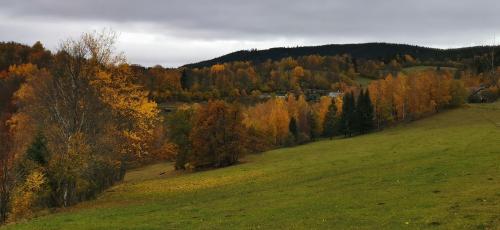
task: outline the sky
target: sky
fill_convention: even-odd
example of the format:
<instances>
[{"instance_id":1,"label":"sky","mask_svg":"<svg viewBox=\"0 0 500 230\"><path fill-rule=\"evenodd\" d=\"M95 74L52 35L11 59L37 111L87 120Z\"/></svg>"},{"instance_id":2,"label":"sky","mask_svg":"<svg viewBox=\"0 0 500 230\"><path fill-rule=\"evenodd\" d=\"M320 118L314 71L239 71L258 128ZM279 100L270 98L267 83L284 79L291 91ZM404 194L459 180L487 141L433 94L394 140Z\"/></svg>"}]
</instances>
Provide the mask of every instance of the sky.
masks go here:
<instances>
[{"instance_id":1,"label":"sky","mask_svg":"<svg viewBox=\"0 0 500 230\"><path fill-rule=\"evenodd\" d=\"M0 41L15 41L31 45L40 40L47 48L55 51L61 41L71 37L78 37L81 33L111 29L118 32L117 49L124 52L129 62L149 66L158 64L167 67L175 67L216 57L242 49L265 49L275 47L288 47L331 44L374 42L401 43L443 48L493 44L495 34L500 35L500 0L414 0L252 0L146 0L136 1L112 0L0 0Z\"/></svg>"}]
</instances>

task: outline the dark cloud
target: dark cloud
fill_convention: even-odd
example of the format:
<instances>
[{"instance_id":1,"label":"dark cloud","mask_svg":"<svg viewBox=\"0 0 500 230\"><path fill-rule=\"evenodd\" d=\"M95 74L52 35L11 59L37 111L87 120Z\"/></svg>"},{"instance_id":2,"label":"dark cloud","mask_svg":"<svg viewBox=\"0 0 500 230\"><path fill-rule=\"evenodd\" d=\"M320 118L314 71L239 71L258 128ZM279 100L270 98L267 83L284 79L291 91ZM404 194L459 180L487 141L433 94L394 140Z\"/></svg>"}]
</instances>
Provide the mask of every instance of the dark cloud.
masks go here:
<instances>
[{"instance_id":1,"label":"dark cloud","mask_svg":"<svg viewBox=\"0 0 500 230\"><path fill-rule=\"evenodd\" d=\"M9 23L38 23L43 28L68 23L75 24L71 28L85 29L103 26L110 26L124 33L143 34L154 34L158 40L151 43L157 45L162 42L180 42L172 47L180 47L201 41L215 41L221 51L226 51L223 41L240 42L240 46L234 45L236 49L253 45L259 48L281 41L283 46L294 45L298 42L309 44L377 41L400 42L441 47L466 45L484 42L495 32L500 22L500 2L492 0L472 1L432 0L409 1L403 0L330 0L299 1L275 0L244 1L238 0L172 0L166 1L154 0L132 1L127 2L120 0L35 0L31 1L3 0L0 9L0 16L9 21L0 23L0 36L1 40ZM201 55L188 51L193 57L183 56L180 61L191 61L219 54L214 47L208 48L199 47ZM31 29L38 32L31 36L52 37L40 31L40 27ZM157 60L171 63L175 55L166 54L165 58ZM24 33L22 40L32 40L37 38L25 38L31 33ZM150 59L137 61L146 63L155 62ZM205 42L203 46L210 46L210 42ZM160 54L151 55L160 58ZM26 24L25 29L31 28Z\"/></svg>"}]
</instances>

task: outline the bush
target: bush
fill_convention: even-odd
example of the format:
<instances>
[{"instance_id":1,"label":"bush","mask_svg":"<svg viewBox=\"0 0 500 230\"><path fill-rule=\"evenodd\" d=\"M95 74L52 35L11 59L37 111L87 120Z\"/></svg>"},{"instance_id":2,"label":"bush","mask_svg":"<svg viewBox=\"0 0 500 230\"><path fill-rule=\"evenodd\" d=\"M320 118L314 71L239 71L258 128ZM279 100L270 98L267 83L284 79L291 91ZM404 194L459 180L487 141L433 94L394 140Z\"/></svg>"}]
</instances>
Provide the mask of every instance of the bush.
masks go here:
<instances>
[{"instance_id":1,"label":"bush","mask_svg":"<svg viewBox=\"0 0 500 230\"><path fill-rule=\"evenodd\" d=\"M46 178L44 173L40 170L34 170L26 177L25 181L14 190L14 195L12 199L12 209L9 218L12 222L13 221L23 218L28 218L32 216L35 208L41 208L45 207L44 201L46 201L48 196L48 190Z\"/></svg>"},{"instance_id":2,"label":"bush","mask_svg":"<svg viewBox=\"0 0 500 230\"><path fill-rule=\"evenodd\" d=\"M296 144L296 139L293 134L289 133L286 138L284 144L284 146L288 147L295 146Z\"/></svg>"},{"instance_id":3,"label":"bush","mask_svg":"<svg viewBox=\"0 0 500 230\"><path fill-rule=\"evenodd\" d=\"M253 127L251 127L246 130L247 136L245 146L246 151L249 153L257 153L265 151L271 149L273 145L272 142L273 142L271 137L263 132L262 132L258 130Z\"/></svg>"},{"instance_id":4,"label":"bush","mask_svg":"<svg viewBox=\"0 0 500 230\"><path fill-rule=\"evenodd\" d=\"M480 95L479 93L475 93L477 94L470 95L467 100L469 104L470 103L481 103L482 100Z\"/></svg>"},{"instance_id":5,"label":"bush","mask_svg":"<svg viewBox=\"0 0 500 230\"><path fill-rule=\"evenodd\" d=\"M457 107L463 105L468 97L468 92L464 85L463 81L457 80L453 80L451 84L451 97L450 106L453 107Z\"/></svg>"},{"instance_id":6,"label":"bush","mask_svg":"<svg viewBox=\"0 0 500 230\"><path fill-rule=\"evenodd\" d=\"M311 141L311 138L306 133L302 132L300 132L297 137L296 143L297 142L299 144L304 144Z\"/></svg>"},{"instance_id":7,"label":"bush","mask_svg":"<svg viewBox=\"0 0 500 230\"><path fill-rule=\"evenodd\" d=\"M498 96L499 91L498 88L494 87L491 87L484 91L483 96L485 98L486 102L494 102L498 99L499 95Z\"/></svg>"}]
</instances>

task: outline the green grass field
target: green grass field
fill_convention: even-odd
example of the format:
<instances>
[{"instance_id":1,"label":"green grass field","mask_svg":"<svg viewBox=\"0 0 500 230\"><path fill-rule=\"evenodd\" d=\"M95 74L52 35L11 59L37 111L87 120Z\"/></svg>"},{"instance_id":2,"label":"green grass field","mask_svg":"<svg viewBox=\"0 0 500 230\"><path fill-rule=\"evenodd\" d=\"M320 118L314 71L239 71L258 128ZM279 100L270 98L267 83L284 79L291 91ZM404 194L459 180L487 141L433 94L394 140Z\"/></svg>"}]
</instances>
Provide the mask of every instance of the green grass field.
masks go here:
<instances>
[{"instance_id":1,"label":"green grass field","mask_svg":"<svg viewBox=\"0 0 500 230\"><path fill-rule=\"evenodd\" d=\"M406 74L409 74L423 71L430 70L435 70L438 68L435 66L414 66L412 67L408 67L403 69L402 72ZM441 67L441 70L447 70L452 72L452 73L456 71L458 69L451 67Z\"/></svg>"},{"instance_id":2,"label":"green grass field","mask_svg":"<svg viewBox=\"0 0 500 230\"><path fill-rule=\"evenodd\" d=\"M372 80L373 82L373 79L363 76L360 75L356 77L356 82L360 84L362 85L360 86L367 87L370 83Z\"/></svg>"},{"instance_id":3,"label":"green grass field","mask_svg":"<svg viewBox=\"0 0 500 230\"><path fill-rule=\"evenodd\" d=\"M348 139L326 140L297 147L280 149L246 157L242 164L226 168L196 173L180 174L172 171L172 166L167 164L154 165L128 173L124 182L111 188L94 201L86 202L66 210L9 226L5 229L276 229L500 229L500 103L487 105L473 105L445 112L413 123L400 125L380 132Z\"/></svg>"}]
</instances>

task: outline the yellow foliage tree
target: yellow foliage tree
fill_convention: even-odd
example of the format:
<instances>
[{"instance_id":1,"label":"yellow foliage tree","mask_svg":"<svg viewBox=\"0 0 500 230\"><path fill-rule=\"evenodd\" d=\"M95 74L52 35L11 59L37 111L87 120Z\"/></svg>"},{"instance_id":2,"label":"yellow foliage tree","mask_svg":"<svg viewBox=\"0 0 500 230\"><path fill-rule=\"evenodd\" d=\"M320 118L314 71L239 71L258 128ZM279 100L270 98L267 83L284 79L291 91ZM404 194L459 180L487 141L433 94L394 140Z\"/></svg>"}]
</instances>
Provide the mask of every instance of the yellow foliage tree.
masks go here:
<instances>
[{"instance_id":1,"label":"yellow foliage tree","mask_svg":"<svg viewBox=\"0 0 500 230\"><path fill-rule=\"evenodd\" d=\"M9 216L9 220L12 221L17 220L21 218L27 218L31 217L33 213L33 209L36 205L45 189L46 179L44 173L39 170L35 170L29 174L24 182L15 190L14 195L12 199L12 208L11 212Z\"/></svg>"},{"instance_id":2,"label":"yellow foliage tree","mask_svg":"<svg viewBox=\"0 0 500 230\"><path fill-rule=\"evenodd\" d=\"M253 107L247 109L245 113L243 122L247 127L251 127L266 134L271 139L273 144L278 145L282 145L285 141L288 135L288 126L290 121L290 117L285 100L280 98L274 98L262 103L258 104Z\"/></svg>"}]
</instances>

